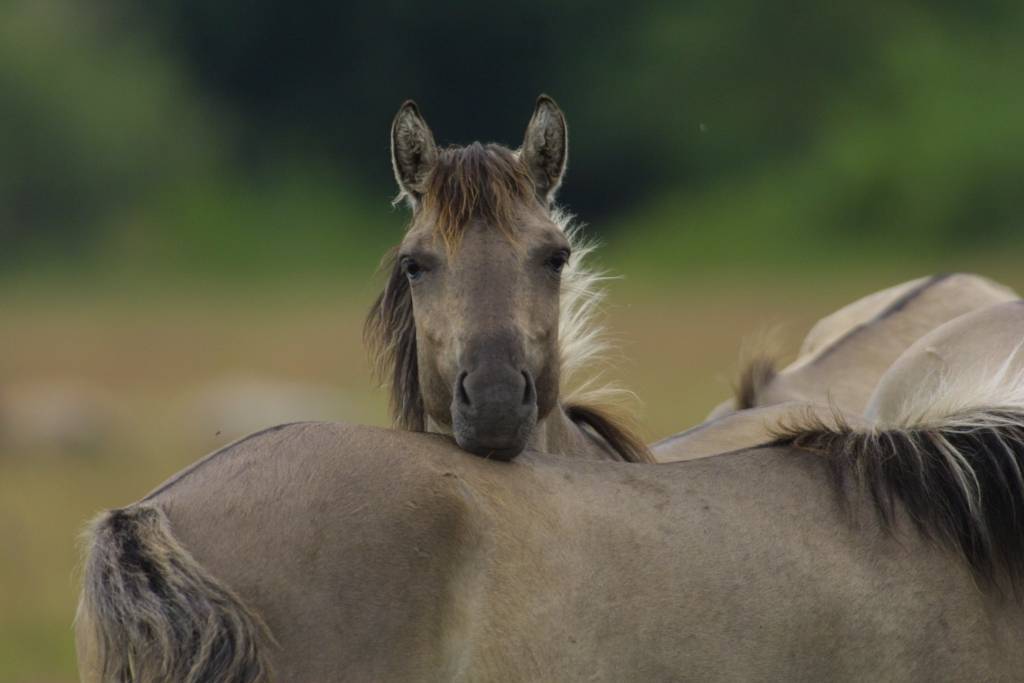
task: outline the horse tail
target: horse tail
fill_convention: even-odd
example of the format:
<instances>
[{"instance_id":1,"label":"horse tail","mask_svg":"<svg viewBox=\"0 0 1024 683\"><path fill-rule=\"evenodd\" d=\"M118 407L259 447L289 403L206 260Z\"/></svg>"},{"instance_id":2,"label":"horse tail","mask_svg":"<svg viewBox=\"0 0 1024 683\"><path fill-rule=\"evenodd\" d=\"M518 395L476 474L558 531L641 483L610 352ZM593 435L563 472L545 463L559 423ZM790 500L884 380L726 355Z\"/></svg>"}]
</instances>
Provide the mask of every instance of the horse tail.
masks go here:
<instances>
[{"instance_id":1,"label":"horse tail","mask_svg":"<svg viewBox=\"0 0 1024 683\"><path fill-rule=\"evenodd\" d=\"M859 491L867 491L884 529L891 531L900 507L920 532L962 556L983 585L992 586L1008 582L1012 592L1020 594L1024 564L1024 375L1012 369L1009 358L1003 366L981 376L940 381L935 392L921 391L899 403L900 413L869 428L852 428L838 416L836 425L811 416L778 432L779 443L826 454L839 491L846 490L845 483L852 480Z\"/></svg>"},{"instance_id":2,"label":"horse tail","mask_svg":"<svg viewBox=\"0 0 1024 683\"><path fill-rule=\"evenodd\" d=\"M90 526L83 587L76 619L78 653L83 679L105 682L192 683L215 681L226 683L264 683L270 680L266 649L272 638L263 621L231 590L205 570L173 537L166 515L156 506L138 505L102 513Z\"/></svg>"}]
</instances>

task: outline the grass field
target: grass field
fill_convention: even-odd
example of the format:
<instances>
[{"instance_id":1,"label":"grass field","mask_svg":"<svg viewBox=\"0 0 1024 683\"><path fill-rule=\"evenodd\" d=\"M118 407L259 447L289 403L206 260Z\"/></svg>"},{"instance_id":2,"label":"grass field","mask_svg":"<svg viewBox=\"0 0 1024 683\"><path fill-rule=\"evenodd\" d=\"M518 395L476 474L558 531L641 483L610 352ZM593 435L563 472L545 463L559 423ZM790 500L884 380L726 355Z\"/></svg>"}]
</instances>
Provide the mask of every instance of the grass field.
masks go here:
<instances>
[{"instance_id":1,"label":"grass field","mask_svg":"<svg viewBox=\"0 0 1024 683\"><path fill-rule=\"evenodd\" d=\"M385 395L373 387L360 337L362 317L373 293L372 286L327 286L286 288L282 291L227 289L170 294L9 293L0 300L0 538L5 551L0 567L0 681L35 683L76 680L71 627L77 591L77 536L87 519L102 509L129 503L205 452L262 424L307 417L385 424ZM645 436L652 440L692 425L728 393L743 341L773 329L785 348L793 350L812 321L864 293L922 273L892 271L823 279L813 288L767 276L734 283L699 279L657 290L637 280L614 284L606 318L625 359L605 371L639 395L638 417Z\"/></svg>"}]
</instances>

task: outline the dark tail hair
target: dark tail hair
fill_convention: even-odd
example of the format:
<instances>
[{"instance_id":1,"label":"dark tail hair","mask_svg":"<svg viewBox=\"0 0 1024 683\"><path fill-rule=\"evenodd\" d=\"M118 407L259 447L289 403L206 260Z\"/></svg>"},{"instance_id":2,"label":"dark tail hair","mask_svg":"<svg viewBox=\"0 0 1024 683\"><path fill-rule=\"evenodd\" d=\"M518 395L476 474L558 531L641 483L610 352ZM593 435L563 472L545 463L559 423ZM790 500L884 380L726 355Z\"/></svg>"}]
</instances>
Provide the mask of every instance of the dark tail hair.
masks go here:
<instances>
[{"instance_id":1,"label":"dark tail hair","mask_svg":"<svg viewBox=\"0 0 1024 683\"><path fill-rule=\"evenodd\" d=\"M766 355L759 355L750 359L743 367L740 372L735 391L735 406L738 411L756 407L759 398L764 389L770 384L777 374L776 362L773 357Z\"/></svg>"},{"instance_id":2,"label":"dark tail hair","mask_svg":"<svg viewBox=\"0 0 1024 683\"><path fill-rule=\"evenodd\" d=\"M228 588L208 573L172 536L166 516L157 506L138 505L104 513L91 525L82 594L76 619L80 663L86 663L88 671L81 672L85 681L91 676L104 683L144 682L149 683L265 683L271 679L265 649L273 641L265 624Z\"/></svg>"},{"instance_id":3,"label":"dark tail hair","mask_svg":"<svg viewBox=\"0 0 1024 683\"><path fill-rule=\"evenodd\" d=\"M870 495L884 528L891 531L899 503L920 532L960 554L983 584L991 587L1007 581L1012 592L1020 596L1024 570L1024 411L989 408L952 416L935 426L867 431L857 431L844 424L834 428L813 419L801 425L784 427L778 443L827 454L839 490L849 478Z\"/></svg>"}]
</instances>

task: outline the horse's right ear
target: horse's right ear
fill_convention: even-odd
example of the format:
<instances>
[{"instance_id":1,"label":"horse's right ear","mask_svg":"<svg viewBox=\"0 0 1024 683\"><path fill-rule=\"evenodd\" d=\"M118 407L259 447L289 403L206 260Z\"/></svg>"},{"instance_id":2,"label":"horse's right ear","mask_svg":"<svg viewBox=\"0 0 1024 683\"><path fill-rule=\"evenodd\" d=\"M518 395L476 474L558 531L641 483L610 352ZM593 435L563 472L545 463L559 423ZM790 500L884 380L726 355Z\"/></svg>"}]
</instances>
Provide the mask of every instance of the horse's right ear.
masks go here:
<instances>
[{"instance_id":1,"label":"horse's right ear","mask_svg":"<svg viewBox=\"0 0 1024 683\"><path fill-rule=\"evenodd\" d=\"M425 190L425 181L437 158L437 150L432 133L419 112L417 105L411 100L407 100L400 108L394 119L391 130L391 154L394 173L402 196L406 197L414 208Z\"/></svg>"}]
</instances>

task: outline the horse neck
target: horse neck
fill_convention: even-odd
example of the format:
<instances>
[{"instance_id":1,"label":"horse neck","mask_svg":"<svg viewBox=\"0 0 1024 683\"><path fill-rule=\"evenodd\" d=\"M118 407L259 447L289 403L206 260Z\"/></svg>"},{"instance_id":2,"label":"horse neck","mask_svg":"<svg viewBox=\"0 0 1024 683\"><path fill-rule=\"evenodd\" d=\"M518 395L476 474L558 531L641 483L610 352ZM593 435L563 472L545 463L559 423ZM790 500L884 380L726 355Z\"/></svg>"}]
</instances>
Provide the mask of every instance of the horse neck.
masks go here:
<instances>
[{"instance_id":1,"label":"horse neck","mask_svg":"<svg viewBox=\"0 0 1024 683\"><path fill-rule=\"evenodd\" d=\"M613 449L599 436L573 420L567 414L559 403L544 419L539 421L529 444L530 448L543 452L573 458L595 460L620 460Z\"/></svg>"}]
</instances>

